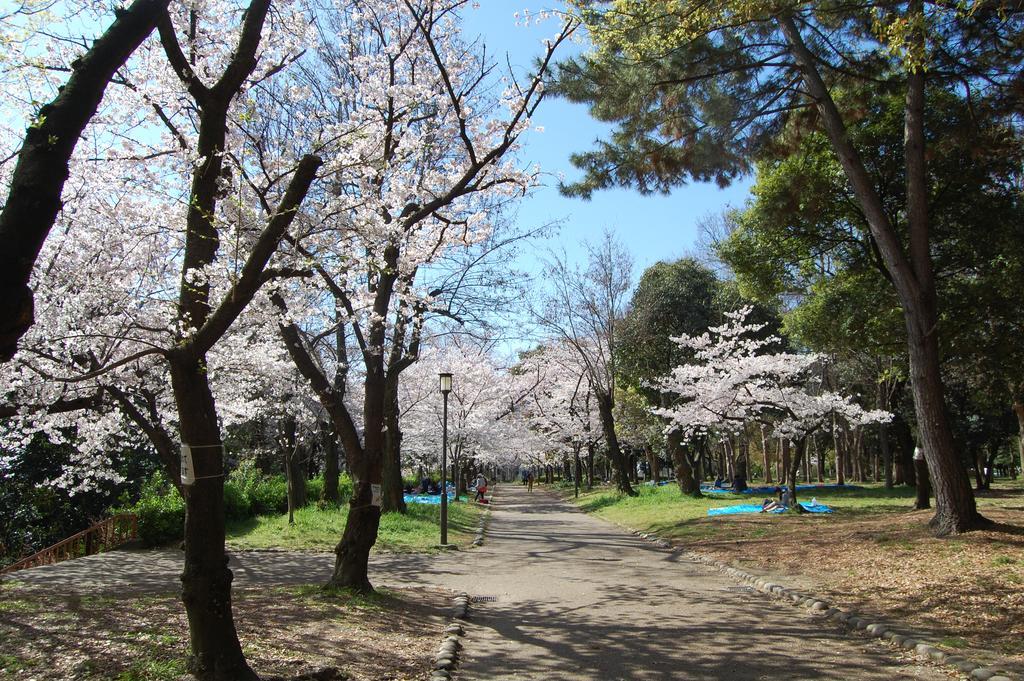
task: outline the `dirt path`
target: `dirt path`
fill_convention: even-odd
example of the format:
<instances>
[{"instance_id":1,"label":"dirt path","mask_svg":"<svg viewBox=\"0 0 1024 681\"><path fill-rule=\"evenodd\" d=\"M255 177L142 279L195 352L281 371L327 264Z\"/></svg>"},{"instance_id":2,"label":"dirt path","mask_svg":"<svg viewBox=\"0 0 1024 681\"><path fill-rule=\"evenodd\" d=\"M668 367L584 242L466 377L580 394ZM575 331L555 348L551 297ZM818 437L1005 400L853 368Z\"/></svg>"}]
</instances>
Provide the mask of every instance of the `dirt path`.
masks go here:
<instances>
[{"instance_id":1,"label":"dirt path","mask_svg":"<svg viewBox=\"0 0 1024 681\"><path fill-rule=\"evenodd\" d=\"M941 670L896 657L894 650L872 639L855 639L804 610L779 604L673 552L656 548L549 495L511 484L500 487L484 548L438 556L390 555L373 557L372 578L377 585L426 584L466 591L481 601L474 605L458 679L584 679L592 681L694 679L880 680L899 679L949 680ZM18 581L49 590L104 592L174 590L180 570L180 551L146 552L122 551L18 573ZM333 563L331 554L242 553L232 558L236 585L310 583L327 580Z\"/></svg>"}]
</instances>

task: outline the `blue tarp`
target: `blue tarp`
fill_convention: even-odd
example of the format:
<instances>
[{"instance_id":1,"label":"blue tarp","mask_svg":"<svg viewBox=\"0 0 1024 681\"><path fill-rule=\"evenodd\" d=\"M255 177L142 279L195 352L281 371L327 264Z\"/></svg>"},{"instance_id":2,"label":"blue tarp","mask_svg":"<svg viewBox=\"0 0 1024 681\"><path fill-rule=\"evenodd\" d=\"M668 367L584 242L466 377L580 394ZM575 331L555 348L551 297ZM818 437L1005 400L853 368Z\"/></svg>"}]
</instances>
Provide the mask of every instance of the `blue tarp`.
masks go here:
<instances>
[{"instance_id":1,"label":"blue tarp","mask_svg":"<svg viewBox=\"0 0 1024 681\"><path fill-rule=\"evenodd\" d=\"M415 495L407 494L403 496L406 503L415 503L439 505L441 500L441 494L429 495ZM448 496L449 500L453 500L455 498L453 492L449 492Z\"/></svg>"},{"instance_id":2,"label":"blue tarp","mask_svg":"<svg viewBox=\"0 0 1024 681\"><path fill-rule=\"evenodd\" d=\"M740 504L727 507L713 508L707 510L708 516L713 516L737 514L758 514L762 512L762 506L759 504ZM813 504L805 502L800 502L800 504L808 513L831 513L834 511L829 507L822 504ZM777 508L766 513L781 513L786 510L782 508Z\"/></svg>"}]
</instances>

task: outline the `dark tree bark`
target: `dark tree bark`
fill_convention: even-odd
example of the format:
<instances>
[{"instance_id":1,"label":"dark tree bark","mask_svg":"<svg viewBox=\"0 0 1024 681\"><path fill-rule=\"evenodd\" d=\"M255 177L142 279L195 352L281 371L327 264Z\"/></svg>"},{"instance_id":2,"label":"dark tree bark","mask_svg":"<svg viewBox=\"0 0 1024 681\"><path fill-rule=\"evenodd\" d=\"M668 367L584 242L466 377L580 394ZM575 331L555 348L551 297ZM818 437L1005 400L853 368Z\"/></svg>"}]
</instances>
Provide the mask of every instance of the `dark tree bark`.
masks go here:
<instances>
[{"instance_id":1,"label":"dark tree bark","mask_svg":"<svg viewBox=\"0 0 1024 681\"><path fill-rule=\"evenodd\" d=\"M790 477L791 457L791 445L788 439L782 437L780 448L780 461L781 471L780 480L782 485L788 485L792 488L795 488L795 475Z\"/></svg>"},{"instance_id":2,"label":"dark tree bark","mask_svg":"<svg viewBox=\"0 0 1024 681\"><path fill-rule=\"evenodd\" d=\"M627 467L626 456L621 451L615 429L612 397L603 391L597 391L596 395L601 423L609 460L614 469L617 489L622 493L634 497L636 493L631 486Z\"/></svg>"},{"instance_id":3,"label":"dark tree bark","mask_svg":"<svg viewBox=\"0 0 1024 681\"><path fill-rule=\"evenodd\" d=\"M393 378L389 375L385 388L385 448L382 477L382 511L406 513L407 508L404 499L401 456L402 434L400 425L399 382L397 374Z\"/></svg>"},{"instance_id":4,"label":"dark tree bark","mask_svg":"<svg viewBox=\"0 0 1024 681\"><path fill-rule=\"evenodd\" d=\"M900 483L909 486L916 486L917 482L916 469L914 462L914 441L910 426L901 414L897 412L893 424L893 430L899 445L899 453L897 458L898 474L901 479Z\"/></svg>"},{"instance_id":5,"label":"dark tree bark","mask_svg":"<svg viewBox=\"0 0 1024 681\"><path fill-rule=\"evenodd\" d=\"M644 449L650 471L650 478L656 487L660 481L660 463L658 455L650 445L645 444Z\"/></svg>"},{"instance_id":6,"label":"dark tree bark","mask_svg":"<svg viewBox=\"0 0 1024 681\"><path fill-rule=\"evenodd\" d=\"M666 448L673 463L676 481L682 494L698 498L702 497L699 481L695 477L693 471L693 465L689 449L682 442L681 434L677 431L671 431L666 436Z\"/></svg>"},{"instance_id":7,"label":"dark tree bark","mask_svg":"<svg viewBox=\"0 0 1024 681\"><path fill-rule=\"evenodd\" d=\"M211 308L209 283L193 283L190 275L214 262L219 246L218 226L213 218L221 188L228 107L256 65L256 56L270 0L252 0L245 14L238 44L218 82L209 88L202 83L183 54L169 16L164 12L159 22L160 38L170 63L199 106L199 134L196 152L200 162L193 174L182 259L178 321L181 327L198 329L167 354L183 443L194 448L196 483L186 491L185 562L183 577L183 599L188 617L191 640L190 671L200 679L215 681L257 679L245 661L232 619L230 586L232 578L224 545L223 460L216 408L207 377L206 355L246 307L266 280L266 267L288 229L322 162L314 156L302 158L279 206L253 244L238 279L215 309Z\"/></svg>"},{"instance_id":8,"label":"dark tree bark","mask_svg":"<svg viewBox=\"0 0 1024 681\"><path fill-rule=\"evenodd\" d=\"M324 500L329 503L336 504L340 502L339 480L340 476L338 436L329 423L321 423L320 428L323 438L325 455L324 478Z\"/></svg>"},{"instance_id":9,"label":"dark tree bark","mask_svg":"<svg viewBox=\"0 0 1024 681\"><path fill-rule=\"evenodd\" d=\"M587 459L586 463L587 469L587 487L588 491L592 490L594 485L595 469L595 446L592 441L587 444Z\"/></svg>"},{"instance_id":10,"label":"dark tree bark","mask_svg":"<svg viewBox=\"0 0 1024 681\"><path fill-rule=\"evenodd\" d=\"M7 200L0 215L0 309L0 362L11 360L16 351L18 341L34 322L33 294L28 285L35 262L62 205L60 197L70 171L68 164L83 131L95 113L107 87L114 74L152 31L169 4L168 0L135 0L128 8L115 10L116 19L84 55L73 62L71 75L54 100L40 108L35 122L28 129L10 182Z\"/></svg>"},{"instance_id":11,"label":"dark tree bark","mask_svg":"<svg viewBox=\"0 0 1024 681\"><path fill-rule=\"evenodd\" d=\"M847 441L846 436L845 429L837 424L834 419L833 424L833 439L835 448L836 468L836 485L842 485L846 484L846 474L848 459Z\"/></svg>"},{"instance_id":12,"label":"dark tree bark","mask_svg":"<svg viewBox=\"0 0 1024 681\"><path fill-rule=\"evenodd\" d=\"M224 549L225 540L223 487L224 483L223 451L214 401L207 378L205 356L176 352L170 362L172 386L177 407L182 441L192 447L195 482L185 487L185 554L182 598L187 612L192 653L188 665L189 671L200 679L243 680L258 679L245 660L233 621L231 598L232 572L227 568L228 558Z\"/></svg>"},{"instance_id":13,"label":"dark tree bark","mask_svg":"<svg viewBox=\"0 0 1024 681\"><path fill-rule=\"evenodd\" d=\"M298 441L297 423L294 417L286 417L283 423L283 427L285 439L284 453L287 487L289 524L293 523L294 510L307 506L306 482L307 474L304 462L305 458L305 449Z\"/></svg>"},{"instance_id":14,"label":"dark tree bark","mask_svg":"<svg viewBox=\"0 0 1024 681\"><path fill-rule=\"evenodd\" d=\"M879 423L879 443L880 447L883 471L884 487L887 489L892 489L894 485L893 474L893 466L892 455L889 443L889 427L887 423ZM885 381L878 381L878 403L880 409L888 411L889 407L888 392L885 387Z\"/></svg>"},{"instance_id":15,"label":"dark tree bark","mask_svg":"<svg viewBox=\"0 0 1024 681\"><path fill-rule=\"evenodd\" d=\"M811 443L814 449L814 453L816 461L816 474L818 483L823 483L825 479L825 471L824 450L819 445L817 437L812 437Z\"/></svg>"},{"instance_id":16,"label":"dark tree bark","mask_svg":"<svg viewBox=\"0 0 1024 681\"><path fill-rule=\"evenodd\" d=\"M1018 453L1020 466L1020 470L1024 473L1024 395L1019 395L1015 394L1012 406L1014 412L1017 418L1018 426Z\"/></svg>"},{"instance_id":17,"label":"dark tree bark","mask_svg":"<svg viewBox=\"0 0 1024 681\"><path fill-rule=\"evenodd\" d=\"M763 460L764 478L765 484L771 484L772 482L771 468L769 458L769 443L764 426L760 426Z\"/></svg>"},{"instance_id":18,"label":"dark tree bark","mask_svg":"<svg viewBox=\"0 0 1024 681\"><path fill-rule=\"evenodd\" d=\"M795 451L792 456L787 474L787 478L789 482L789 489L793 502L793 508L798 508L798 493L796 481L799 469L803 463L807 452L807 443L808 435L795 440Z\"/></svg>"},{"instance_id":19,"label":"dark tree bark","mask_svg":"<svg viewBox=\"0 0 1024 681\"><path fill-rule=\"evenodd\" d=\"M930 524L938 536L961 533L985 524L985 519L978 513L967 475L957 457L944 400L937 329L938 318L929 240L924 123L925 71L920 67L907 74L904 150L907 188L906 214L909 230L909 244L906 251L857 152L849 140L842 117L820 75L814 55L808 49L792 16L781 15L779 24L802 75L803 82L818 111L823 125L866 219L877 250L900 301L907 330L911 381L919 430L936 498L936 513ZM919 28L913 18L923 16L923 0L912 0L907 7L911 28L906 40L913 47L926 51L923 24Z\"/></svg>"},{"instance_id":20,"label":"dark tree bark","mask_svg":"<svg viewBox=\"0 0 1024 681\"><path fill-rule=\"evenodd\" d=\"M928 468L925 459L914 456L913 461L915 471L916 483L916 496L914 508L918 510L927 509L931 508L930 498L931 492L930 478Z\"/></svg>"}]
</instances>

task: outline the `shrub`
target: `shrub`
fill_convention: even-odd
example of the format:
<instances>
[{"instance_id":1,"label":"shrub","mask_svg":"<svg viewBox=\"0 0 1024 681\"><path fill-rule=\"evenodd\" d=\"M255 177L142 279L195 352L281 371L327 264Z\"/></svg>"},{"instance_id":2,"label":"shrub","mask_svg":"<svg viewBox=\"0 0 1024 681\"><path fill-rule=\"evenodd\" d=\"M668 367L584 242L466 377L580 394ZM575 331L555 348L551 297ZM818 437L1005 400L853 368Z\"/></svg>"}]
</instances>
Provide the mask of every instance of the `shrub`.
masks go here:
<instances>
[{"instance_id":1,"label":"shrub","mask_svg":"<svg viewBox=\"0 0 1024 681\"><path fill-rule=\"evenodd\" d=\"M287 512L287 482L282 474L261 479L249 489L249 500L252 515L258 515L279 514Z\"/></svg>"},{"instance_id":2,"label":"shrub","mask_svg":"<svg viewBox=\"0 0 1024 681\"><path fill-rule=\"evenodd\" d=\"M341 502L345 502L352 498L353 491L353 484L351 476L346 473L339 475L339 493Z\"/></svg>"},{"instance_id":3,"label":"shrub","mask_svg":"<svg viewBox=\"0 0 1024 681\"><path fill-rule=\"evenodd\" d=\"M225 482L224 489L224 494L225 516L227 520L242 520L252 516L251 502L243 486L233 480L229 479Z\"/></svg>"},{"instance_id":4,"label":"shrub","mask_svg":"<svg viewBox=\"0 0 1024 681\"><path fill-rule=\"evenodd\" d=\"M162 473L156 472L142 487L140 499L133 505L117 511L137 514L138 520L138 529L140 540L147 546L158 546L183 538L185 515L185 502L175 488L168 484Z\"/></svg>"},{"instance_id":5,"label":"shrub","mask_svg":"<svg viewBox=\"0 0 1024 681\"><path fill-rule=\"evenodd\" d=\"M307 498L311 503L316 503L323 499L325 486L324 483L324 479L321 475L317 477L306 481L306 488Z\"/></svg>"},{"instance_id":6,"label":"shrub","mask_svg":"<svg viewBox=\"0 0 1024 681\"><path fill-rule=\"evenodd\" d=\"M227 504L228 485L236 486L247 506L246 512L241 518L287 512L287 487L284 475L266 476L261 473L252 460L245 460L229 475L225 488L225 500Z\"/></svg>"}]
</instances>

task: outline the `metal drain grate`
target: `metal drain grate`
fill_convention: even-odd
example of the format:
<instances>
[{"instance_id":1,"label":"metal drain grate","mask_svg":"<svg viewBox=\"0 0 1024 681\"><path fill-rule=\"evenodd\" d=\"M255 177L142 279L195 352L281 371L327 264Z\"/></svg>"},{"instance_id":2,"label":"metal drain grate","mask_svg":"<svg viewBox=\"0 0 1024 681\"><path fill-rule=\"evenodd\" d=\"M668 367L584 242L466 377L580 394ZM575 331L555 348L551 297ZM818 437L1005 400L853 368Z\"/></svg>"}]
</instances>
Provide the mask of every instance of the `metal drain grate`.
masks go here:
<instances>
[{"instance_id":1,"label":"metal drain grate","mask_svg":"<svg viewBox=\"0 0 1024 681\"><path fill-rule=\"evenodd\" d=\"M498 600L498 596L474 596L471 600L475 603L495 602Z\"/></svg>"}]
</instances>

